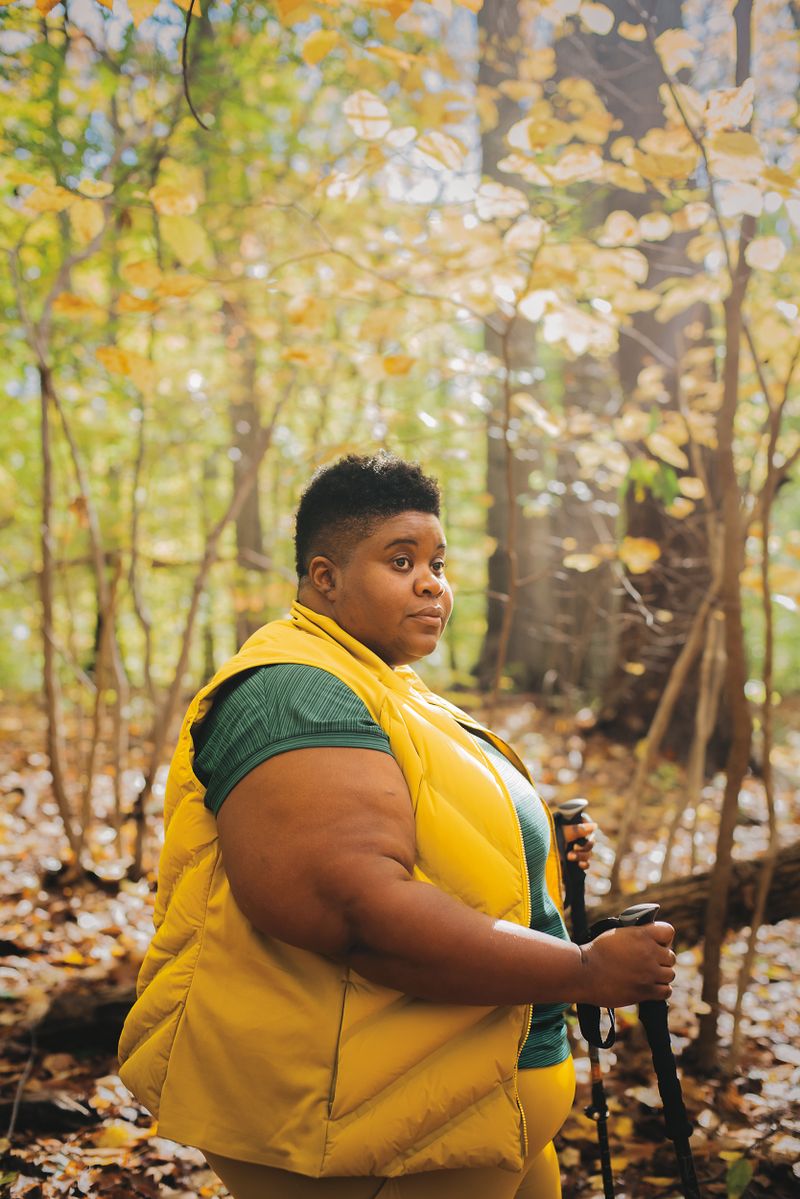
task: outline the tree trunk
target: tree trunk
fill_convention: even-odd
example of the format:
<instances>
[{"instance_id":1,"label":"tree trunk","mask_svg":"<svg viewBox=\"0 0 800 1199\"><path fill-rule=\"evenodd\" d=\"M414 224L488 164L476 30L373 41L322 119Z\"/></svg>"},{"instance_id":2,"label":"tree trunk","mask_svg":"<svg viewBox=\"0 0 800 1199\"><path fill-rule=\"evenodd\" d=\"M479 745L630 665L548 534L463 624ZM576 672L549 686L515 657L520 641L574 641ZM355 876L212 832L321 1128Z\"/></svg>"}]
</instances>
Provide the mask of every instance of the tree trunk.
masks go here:
<instances>
[{"instance_id":1,"label":"tree trunk","mask_svg":"<svg viewBox=\"0 0 800 1199\"><path fill-rule=\"evenodd\" d=\"M707 905L714 886L714 870L656 883L644 891L613 901L602 899L591 911L592 921L619 914L622 908L636 904L655 902L661 905L660 917L675 925L678 948L698 944L705 935ZM767 899L764 922L771 924L787 919L796 919L800 910L800 840L778 851L775 869ZM725 925L726 932L748 926L753 916L763 859L737 861L732 864L731 879L731 898Z\"/></svg>"},{"instance_id":2,"label":"tree trunk","mask_svg":"<svg viewBox=\"0 0 800 1199\"><path fill-rule=\"evenodd\" d=\"M718 475L722 489L723 541L723 568L721 603L725 616L725 641L727 664L725 691L732 731L716 853L706 914L706 930L702 996L709 1010L701 1016L697 1046L700 1066L709 1071L716 1067L718 1055L717 1033L722 950L733 871L732 851L740 788L749 766L753 722L744 689L747 677L740 580L744 550L744 523L734 453L734 424L739 394L739 370L743 304L750 273L744 253L755 232L755 218L746 215L742 220L736 264L733 270L731 291L725 302L725 353L723 401L718 422ZM750 71L752 0L738 0L734 13L737 35L736 86L741 86Z\"/></svg>"}]
</instances>

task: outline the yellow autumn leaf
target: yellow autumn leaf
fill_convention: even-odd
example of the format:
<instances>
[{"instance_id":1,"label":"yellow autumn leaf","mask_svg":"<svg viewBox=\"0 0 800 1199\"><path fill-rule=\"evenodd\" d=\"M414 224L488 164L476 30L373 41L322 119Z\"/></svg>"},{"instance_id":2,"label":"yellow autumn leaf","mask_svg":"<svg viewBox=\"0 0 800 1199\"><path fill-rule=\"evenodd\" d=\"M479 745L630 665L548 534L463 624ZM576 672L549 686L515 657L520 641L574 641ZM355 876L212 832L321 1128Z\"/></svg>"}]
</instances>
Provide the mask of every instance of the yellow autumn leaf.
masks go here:
<instances>
[{"instance_id":1,"label":"yellow autumn leaf","mask_svg":"<svg viewBox=\"0 0 800 1199\"><path fill-rule=\"evenodd\" d=\"M414 54L399 49L393 46L379 45L371 45L364 48L372 54L396 65L403 71L409 71L417 60L418 56Z\"/></svg>"},{"instance_id":2,"label":"yellow autumn leaf","mask_svg":"<svg viewBox=\"0 0 800 1199\"><path fill-rule=\"evenodd\" d=\"M462 165L465 155L465 148L456 138L437 130L432 130L419 137L416 143L416 147L425 157L428 163L436 169L455 169Z\"/></svg>"},{"instance_id":3,"label":"yellow autumn leaf","mask_svg":"<svg viewBox=\"0 0 800 1199\"><path fill-rule=\"evenodd\" d=\"M329 312L327 306L321 298L311 293L303 293L291 298L286 306L286 314L291 324L311 328L320 327Z\"/></svg>"},{"instance_id":4,"label":"yellow autumn leaf","mask_svg":"<svg viewBox=\"0 0 800 1199\"><path fill-rule=\"evenodd\" d=\"M515 79L501 82L498 86L499 92L516 102L539 100L542 95L542 88L540 84L532 80Z\"/></svg>"},{"instance_id":5,"label":"yellow autumn leaf","mask_svg":"<svg viewBox=\"0 0 800 1199\"><path fill-rule=\"evenodd\" d=\"M689 469L689 460L685 453L676 445L674 441L663 433L657 431L645 437L645 444L653 456L679 469Z\"/></svg>"},{"instance_id":6,"label":"yellow autumn leaf","mask_svg":"<svg viewBox=\"0 0 800 1199\"><path fill-rule=\"evenodd\" d=\"M540 218L529 216L524 216L514 223L503 236L504 245L509 249L516 251L531 251L537 249L542 243L548 230L548 226L545 221Z\"/></svg>"},{"instance_id":7,"label":"yellow autumn leaf","mask_svg":"<svg viewBox=\"0 0 800 1199\"><path fill-rule=\"evenodd\" d=\"M626 246L621 248L615 253L616 264L634 283L641 284L646 282L649 272L649 263L647 257L639 250Z\"/></svg>"},{"instance_id":8,"label":"yellow autumn leaf","mask_svg":"<svg viewBox=\"0 0 800 1199\"><path fill-rule=\"evenodd\" d=\"M751 76L738 88L711 91L706 101L704 119L707 130L711 131L729 128L740 128L748 124L753 117L754 81Z\"/></svg>"},{"instance_id":9,"label":"yellow autumn leaf","mask_svg":"<svg viewBox=\"0 0 800 1199\"><path fill-rule=\"evenodd\" d=\"M128 5L134 25L137 29L141 25L143 21L150 17L158 6L161 0L127 0Z\"/></svg>"},{"instance_id":10,"label":"yellow autumn leaf","mask_svg":"<svg viewBox=\"0 0 800 1199\"><path fill-rule=\"evenodd\" d=\"M122 1120L114 1120L104 1126L94 1138L94 1144L99 1147L108 1148L123 1148L137 1144L142 1138L143 1130L137 1126Z\"/></svg>"},{"instance_id":11,"label":"yellow autumn leaf","mask_svg":"<svg viewBox=\"0 0 800 1199\"><path fill-rule=\"evenodd\" d=\"M594 553L577 553L567 555L563 560L563 564L566 568L575 570L580 573L586 573L594 569L602 563L602 559Z\"/></svg>"},{"instance_id":12,"label":"yellow autumn leaf","mask_svg":"<svg viewBox=\"0 0 800 1199\"><path fill-rule=\"evenodd\" d=\"M164 275L155 287L156 294L168 298L186 299L205 287L205 280L197 276L176 272L172 272Z\"/></svg>"},{"instance_id":13,"label":"yellow autumn leaf","mask_svg":"<svg viewBox=\"0 0 800 1199\"><path fill-rule=\"evenodd\" d=\"M538 82L544 82L548 80L556 73L556 59L555 50L551 45L539 49L529 50L524 56L521 63L521 69L524 73L525 78Z\"/></svg>"},{"instance_id":14,"label":"yellow autumn leaf","mask_svg":"<svg viewBox=\"0 0 800 1199\"><path fill-rule=\"evenodd\" d=\"M512 148L523 151L536 151L567 143L572 136L572 128L570 124L546 113L529 116L511 126L506 137L507 142Z\"/></svg>"},{"instance_id":15,"label":"yellow autumn leaf","mask_svg":"<svg viewBox=\"0 0 800 1199\"><path fill-rule=\"evenodd\" d=\"M600 150L594 146L569 146L548 169L548 173L554 181L564 184L586 181L598 178L602 174L603 160Z\"/></svg>"},{"instance_id":16,"label":"yellow autumn leaf","mask_svg":"<svg viewBox=\"0 0 800 1199\"><path fill-rule=\"evenodd\" d=\"M403 376L409 373L417 360L413 357L401 354L394 354L392 355L385 355L382 360L383 368L387 375L394 376Z\"/></svg>"},{"instance_id":17,"label":"yellow autumn leaf","mask_svg":"<svg viewBox=\"0 0 800 1199\"><path fill-rule=\"evenodd\" d=\"M518 216L528 211L528 201L526 196L518 189L493 182L484 182L478 187L475 197L475 205L478 216L483 220L510 218Z\"/></svg>"},{"instance_id":18,"label":"yellow autumn leaf","mask_svg":"<svg viewBox=\"0 0 800 1199\"><path fill-rule=\"evenodd\" d=\"M279 18L283 24L293 24L304 18L309 7L306 0L275 0L275 6L277 10Z\"/></svg>"},{"instance_id":19,"label":"yellow autumn leaf","mask_svg":"<svg viewBox=\"0 0 800 1199\"><path fill-rule=\"evenodd\" d=\"M25 207L30 211L40 213L62 211L75 202L75 196L65 188L50 182L48 182L35 188L24 200Z\"/></svg>"},{"instance_id":20,"label":"yellow autumn leaf","mask_svg":"<svg viewBox=\"0 0 800 1199\"><path fill-rule=\"evenodd\" d=\"M762 182L771 189L776 191L785 198L789 198L795 191L797 187L797 181L794 176L776 166L766 166L762 173Z\"/></svg>"},{"instance_id":21,"label":"yellow autumn leaf","mask_svg":"<svg viewBox=\"0 0 800 1199\"><path fill-rule=\"evenodd\" d=\"M301 50L301 56L306 63L312 66L317 64L329 54L340 41L340 36L336 31L320 29L310 33L303 43Z\"/></svg>"},{"instance_id":22,"label":"yellow autumn leaf","mask_svg":"<svg viewBox=\"0 0 800 1199\"><path fill-rule=\"evenodd\" d=\"M655 48L667 74L672 75L685 68L692 68L695 64L695 52L702 48L700 42L687 31L679 28L672 28L665 31L655 39Z\"/></svg>"},{"instance_id":23,"label":"yellow autumn leaf","mask_svg":"<svg viewBox=\"0 0 800 1199\"><path fill-rule=\"evenodd\" d=\"M284 361L299 365L313 367L326 365L329 357L323 348L316 346L304 346L296 345L286 347L281 353L281 357Z\"/></svg>"},{"instance_id":24,"label":"yellow autumn leaf","mask_svg":"<svg viewBox=\"0 0 800 1199\"><path fill-rule=\"evenodd\" d=\"M357 137L367 141L377 141L384 137L391 128L391 121L387 108L379 98L367 90L360 90L349 96L342 105L347 122Z\"/></svg>"},{"instance_id":25,"label":"yellow autumn leaf","mask_svg":"<svg viewBox=\"0 0 800 1199\"><path fill-rule=\"evenodd\" d=\"M621 21L618 26L618 32L620 36L627 40L635 42L645 41L647 34L645 26L641 24L633 24L626 21Z\"/></svg>"},{"instance_id":26,"label":"yellow autumn leaf","mask_svg":"<svg viewBox=\"0 0 800 1199\"><path fill-rule=\"evenodd\" d=\"M417 138L417 130L412 126L402 126L393 128L386 134L383 145L387 145L394 149L402 149L411 144Z\"/></svg>"},{"instance_id":27,"label":"yellow autumn leaf","mask_svg":"<svg viewBox=\"0 0 800 1199\"><path fill-rule=\"evenodd\" d=\"M623 664L623 668L625 672L637 677L641 676L645 673L646 669L643 663L630 661ZM632 573L645 573L633 571Z\"/></svg>"},{"instance_id":28,"label":"yellow autumn leaf","mask_svg":"<svg viewBox=\"0 0 800 1199\"><path fill-rule=\"evenodd\" d=\"M608 214L597 242L602 246L635 245L639 240L639 225L635 217L629 212L625 210L615 210Z\"/></svg>"},{"instance_id":29,"label":"yellow autumn leaf","mask_svg":"<svg viewBox=\"0 0 800 1199\"><path fill-rule=\"evenodd\" d=\"M506 173L519 175L528 182L536 186L551 187L551 181L546 173L537 165L520 154L511 154L498 161L498 170Z\"/></svg>"},{"instance_id":30,"label":"yellow autumn leaf","mask_svg":"<svg viewBox=\"0 0 800 1199\"><path fill-rule=\"evenodd\" d=\"M200 260L206 259L209 255L210 249L206 233L202 225L190 216L178 215L169 215L160 217L159 226L162 237L182 265L189 267Z\"/></svg>"},{"instance_id":31,"label":"yellow autumn leaf","mask_svg":"<svg viewBox=\"0 0 800 1199\"><path fill-rule=\"evenodd\" d=\"M62 1L60 0L36 0L36 8L42 15L46 15Z\"/></svg>"},{"instance_id":32,"label":"yellow autumn leaf","mask_svg":"<svg viewBox=\"0 0 800 1199\"><path fill-rule=\"evenodd\" d=\"M129 293L122 293L117 300L117 311L124 314L139 313L151 313L157 311L159 306L156 301L137 297Z\"/></svg>"},{"instance_id":33,"label":"yellow autumn leaf","mask_svg":"<svg viewBox=\"0 0 800 1199\"><path fill-rule=\"evenodd\" d=\"M631 409L626 411L614 421L613 426L614 433L620 440L633 441L641 440L647 436L651 423L650 414L641 409Z\"/></svg>"},{"instance_id":34,"label":"yellow autumn leaf","mask_svg":"<svg viewBox=\"0 0 800 1199\"><path fill-rule=\"evenodd\" d=\"M639 229L642 239L649 241L663 241L673 232L672 220L668 214L661 212L651 212L642 216L638 223Z\"/></svg>"},{"instance_id":35,"label":"yellow autumn leaf","mask_svg":"<svg viewBox=\"0 0 800 1199\"><path fill-rule=\"evenodd\" d=\"M585 2L581 4L579 15L582 26L589 31L600 36L608 34L614 26L614 14L605 4Z\"/></svg>"},{"instance_id":36,"label":"yellow autumn leaf","mask_svg":"<svg viewBox=\"0 0 800 1199\"><path fill-rule=\"evenodd\" d=\"M661 557L661 548L657 542L648 538L638 538L626 536L619 547L618 556L620 560L632 574L643 574L650 570L652 566Z\"/></svg>"},{"instance_id":37,"label":"yellow autumn leaf","mask_svg":"<svg viewBox=\"0 0 800 1199\"><path fill-rule=\"evenodd\" d=\"M147 390L153 382L154 370L152 362L144 356L134 352L125 350L118 346L104 346L97 349L96 356L103 366L112 373L130 377L141 390Z\"/></svg>"},{"instance_id":38,"label":"yellow autumn leaf","mask_svg":"<svg viewBox=\"0 0 800 1199\"><path fill-rule=\"evenodd\" d=\"M682 281L670 286L656 313L656 319L661 323L666 323L682 312L698 303L716 303L724 299L730 282L721 275L700 275L686 282Z\"/></svg>"},{"instance_id":39,"label":"yellow autumn leaf","mask_svg":"<svg viewBox=\"0 0 800 1199\"><path fill-rule=\"evenodd\" d=\"M759 177L765 165L760 146L753 134L740 131L717 132L710 139L708 145L709 164L713 174L722 179L751 181Z\"/></svg>"},{"instance_id":40,"label":"yellow autumn leaf","mask_svg":"<svg viewBox=\"0 0 800 1199\"><path fill-rule=\"evenodd\" d=\"M761 189L757 184L739 181L726 183L720 190L719 201L720 214L724 217L732 217L744 214L755 216L760 216L763 210L764 198Z\"/></svg>"},{"instance_id":41,"label":"yellow autumn leaf","mask_svg":"<svg viewBox=\"0 0 800 1199\"><path fill-rule=\"evenodd\" d=\"M127 352L116 346L101 346L96 351L96 357L110 372L119 374L128 375L130 374L129 356Z\"/></svg>"},{"instance_id":42,"label":"yellow autumn leaf","mask_svg":"<svg viewBox=\"0 0 800 1199\"><path fill-rule=\"evenodd\" d=\"M748 244L745 250L745 260L751 268L773 271L779 267L785 257L786 247L780 238L776 236L765 236L756 238Z\"/></svg>"},{"instance_id":43,"label":"yellow autumn leaf","mask_svg":"<svg viewBox=\"0 0 800 1199\"><path fill-rule=\"evenodd\" d=\"M161 183L149 189L148 196L159 215L172 216L190 216L197 210L198 204L197 198L194 194L167 183Z\"/></svg>"},{"instance_id":44,"label":"yellow autumn leaf","mask_svg":"<svg viewBox=\"0 0 800 1199\"><path fill-rule=\"evenodd\" d=\"M689 148L681 152L648 152L637 148L633 151L631 165L637 171L646 179L657 186L669 182L686 179L696 167L699 157L699 149Z\"/></svg>"},{"instance_id":45,"label":"yellow autumn leaf","mask_svg":"<svg viewBox=\"0 0 800 1199\"><path fill-rule=\"evenodd\" d=\"M476 15L480 12L483 6L484 0L455 0L455 3L459 6L464 8Z\"/></svg>"},{"instance_id":46,"label":"yellow autumn leaf","mask_svg":"<svg viewBox=\"0 0 800 1199\"><path fill-rule=\"evenodd\" d=\"M706 495L705 487L701 479L694 476L683 476L678 479L678 486L681 494L691 499L696 500L702 499Z\"/></svg>"},{"instance_id":47,"label":"yellow autumn leaf","mask_svg":"<svg viewBox=\"0 0 800 1199\"><path fill-rule=\"evenodd\" d=\"M559 437L565 432L565 422L561 416L552 412L527 392L520 391L512 394L511 401L525 413L542 432L551 437Z\"/></svg>"},{"instance_id":48,"label":"yellow autumn leaf","mask_svg":"<svg viewBox=\"0 0 800 1199\"><path fill-rule=\"evenodd\" d=\"M670 516L676 519L684 519L695 510L695 504L689 499L682 496L677 496L665 509L666 513Z\"/></svg>"},{"instance_id":49,"label":"yellow autumn leaf","mask_svg":"<svg viewBox=\"0 0 800 1199\"><path fill-rule=\"evenodd\" d=\"M640 174L631 168L616 163L605 161L598 178L616 188L643 195L647 190L647 184Z\"/></svg>"},{"instance_id":50,"label":"yellow autumn leaf","mask_svg":"<svg viewBox=\"0 0 800 1199\"><path fill-rule=\"evenodd\" d=\"M158 285L162 277L162 273L157 263L153 260L139 260L122 265L121 272L123 278L134 287L150 290Z\"/></svg>"},{"instance_id":51,"label":"yellow autumn leaf","mask_svg":"<svg viewBox=\"0 0 800 1199\"><path fill-rule=\"evenodd\" d=\"M113 185L107 181L91 179L87 178L80 181L76 189L83 195L90 198L97 199L103 198L109 195L113 192Z\"/></svg>"},{"instance_id":52,"label":"yellow autumn leaf","mask_svg":"<svg viewBox=\"0 0 800 1199\"><path fill-rule=\"evenodd\" d=\"M98 201L90 199L80 199L74 201L70 207L70 221L73 232L76 238L81 244L86 245L102 232L105 224L105 216L103 207Z\"/></svg>"},{"instance_id":53,"label":"yellow autumn leaf","mask_svg":"<svg viewBox=\"0 0 800 1199\"><path fill-rule=\"evenodd\" d=\"M63 292L53 302L53 311L61 315L78 318L83 317L88 317L92 319L105 319L107 315L106 310L95 302L70 292Z\"/></svg>"},{"instance_id":54,"label":"yellow autumn leaf","mask_svg":"<svg viewBox=\"0 0 800 1199\"><path fill-rule=\"evenodd\" d=\"M695 201L689 203L672 215L673 228L677 231L688 231L698 229L707 221L711 214L710 205L704 201Z\"/></svg>"},{"instance_id":55,"label":"yellow autumn leaf","mask_svg":"<svg viewBox=\"0 0 800 1199\"><path fill-rule=\"evenodd\" d=\"M2 167L2 178L4 182L14 187L24 185L38 186L41 182L40 178L28 171L21 169L17 166L6 162ZM14 3L16 0L6 0L7 3Z\"/></svg>"}]
</instances>

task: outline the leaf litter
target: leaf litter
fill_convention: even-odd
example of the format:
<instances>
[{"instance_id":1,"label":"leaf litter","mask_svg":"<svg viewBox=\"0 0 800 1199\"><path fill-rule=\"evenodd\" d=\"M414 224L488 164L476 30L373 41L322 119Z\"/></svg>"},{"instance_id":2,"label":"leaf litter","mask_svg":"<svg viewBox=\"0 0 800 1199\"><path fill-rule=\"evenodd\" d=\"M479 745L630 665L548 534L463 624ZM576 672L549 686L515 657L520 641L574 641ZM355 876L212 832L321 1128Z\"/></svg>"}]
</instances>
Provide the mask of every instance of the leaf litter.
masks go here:
<instances>
[{"instance_id":1,"label":"leaf litter","mask_svg":"<svg viewBox=\"0 0 800 1199\"><path fill-rule=\"evenodd\" d=\"M119 862L114 885L63 881L61 823L52 800L37 718L24 722L3 712L0 727L15 734L0 747L0 1035L0 1196L46 1199L86 1196L90 1199L213 1199L228 1194L197 1151L160 1138L151 1116L135 1102L116 1074L115 1045L123 998L129 996L152 929L153 873L137 883L128 881ZM800 958L796 920L761 928L753 978L744 1006L745 1036L741 1066L734 1078L697 1076L680 1058L696 1036L701 999L701 947L682 946L670 1009L670 1027L687 1109L694 1126L691 1144L704 1196L786 1199L797 1195L800 1176L800 1018L796 997ZM505 700L493 723L521 752L548 803L584 795L601 827L587 887L587 906L605 894L623 795L634 765L633 752L596 734L585 712L575 717L553 716L519 698ZM647 1045L634 1008L617 1011L617 1042L601 1059L610 1110L609 1133L618 1199L667 1199L681 1194L671 1143L664 1137L660 1103ZM568 1017L578 1083L574 1109L557 1139L565 1199L603 1199L594 1124L583 1112L589 1100L589 1061L573 1015ZM684 771L664 758L644 806L628 889L653 888L658 876L665 815L680 795ZM761 781L750 777L742 801L735 856L755 857L766 848L766 820ZM778 797L784 831L800 823L800 743L789 737L779 748ZM722 1059L730 1041L738 968L745 946L745 932L731 931L724 949L721 1028ZM722 779L716 776L706 788L694 835L713 847ZM691 870L690 832L681 829L676 843L678 875ZM100 839L110 878L115 874L112 850ZM152 815L152 844L158 844L160 816Z\"/></svg>"}]
</instances>

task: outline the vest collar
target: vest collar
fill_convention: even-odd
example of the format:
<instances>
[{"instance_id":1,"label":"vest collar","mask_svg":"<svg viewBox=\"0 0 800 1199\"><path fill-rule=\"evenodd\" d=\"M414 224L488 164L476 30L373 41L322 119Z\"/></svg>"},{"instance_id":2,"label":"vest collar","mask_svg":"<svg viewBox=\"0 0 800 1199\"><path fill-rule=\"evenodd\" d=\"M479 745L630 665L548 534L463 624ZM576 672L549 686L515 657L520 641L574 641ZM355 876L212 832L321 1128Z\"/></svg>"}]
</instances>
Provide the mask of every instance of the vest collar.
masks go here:
<instances>
[{"instance_id":1,"label":"vest collar","mask_svg":"<svg viewBox=\"0 0 800 1199\"><path fill-rule=\"evenodd\" d=\"M391 689L406 692L411 688L419 689L421 682L415 672L408 666L392 668L370 649L350 635L335 621L295 601L290 608L290 619L293 625L304 632L337 643L372 673L377 676L383 685Z\"/></svg>"}]
</instances>

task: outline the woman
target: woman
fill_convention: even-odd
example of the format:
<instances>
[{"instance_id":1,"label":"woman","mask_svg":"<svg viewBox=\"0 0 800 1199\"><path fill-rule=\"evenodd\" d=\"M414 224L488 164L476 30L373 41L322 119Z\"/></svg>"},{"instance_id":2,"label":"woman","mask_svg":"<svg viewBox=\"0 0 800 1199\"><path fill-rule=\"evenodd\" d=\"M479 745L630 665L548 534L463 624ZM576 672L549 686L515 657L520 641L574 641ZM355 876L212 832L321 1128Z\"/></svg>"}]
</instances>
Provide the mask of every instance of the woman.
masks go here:
<instances>
[{"instance_id":1,"label":"woman","mask_svg":"<svg viewBox=\"0 0 800 1199\"><path fill-rule=\"evenodd\" d=\"M561 1186L552 1140L573 1102L574 1080L562 1012L573 1000L611 1006L668 997L674 972L670 925L613 930L581 949L568 942L560 912L560 874L550 819L517 755L500 739L425 687L409 666L434 651L452 610L437 485L414 465L380 454L346 458L316 474L300 503L295 524L299 595L290 618L263 626L195 698L185 719L169 777L153 939L121 1041L122 1078L158 1119L161 1135L200 1147L236 1199L375 1199L558 1198Z\"/></svg>"}]
</instances>

